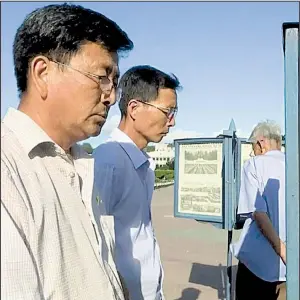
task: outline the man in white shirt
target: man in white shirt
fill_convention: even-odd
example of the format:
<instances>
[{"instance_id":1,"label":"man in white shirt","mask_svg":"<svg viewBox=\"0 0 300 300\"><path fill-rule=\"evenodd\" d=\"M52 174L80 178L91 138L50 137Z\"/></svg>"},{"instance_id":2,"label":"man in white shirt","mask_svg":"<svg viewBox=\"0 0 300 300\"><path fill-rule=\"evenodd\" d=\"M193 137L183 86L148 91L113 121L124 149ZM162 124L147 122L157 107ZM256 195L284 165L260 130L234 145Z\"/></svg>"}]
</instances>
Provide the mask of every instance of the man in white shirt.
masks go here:
<instances>
[{"instance_id":1,"label":"man in white shirt","mask_svg":"<svg viewBox=\"0 0 300 300\"><path fill-rule=\"evenodd\" d=\"M113 215L115 223L116 249L116 265L128 291L130 300L158 300L163 299L162 285L163 281L163 272L158 244L153 229L151 215L151 204L155 178L154 172L155 166L154 161L142 150L151 142L159 143L168 133L170 128L175 125L175 115L177 111L177 95L176 91L179 87L179 81L175 76L171 76L149 66L138 66L130 69L122 77L119 84L119 105L121 113L121 120L118 128L114 130L110 140L96 149L93 154L95 158L95 184L99 191L102 203L93 210L97 217L103 210L109 215Z\"/></svg>"},{"instance_id":2,"label":"man in white shirt","mask_svg":"<svg viewBox=\"0 0 300 300\"><path fill-rule=\"evenodd\" d=\"M236 283L236 300L265 299L271 300L276 299L286 299L286 291L285 287L286 275L286 253L285 198L285 155L281 151L282 137L280 127L274 122L268 121L259 123L254 129L250 137L253 149L254 156L244 164L242 174L238 210L238 214L248 215L243 228L240 239L232 248L234 254L239 261Z\"/></svg>"},{"instance_id":3,"label":"man in white shirt","mask_svg":"<svg viewBox=\"0 0 300 300\"><path fill-rule=\"evenodd\" d=\"M105 226L108 222L102 222L103 227L96 225L91 206L92 199L98 197L93 191L94 160L76 143L89 137L98 135L105 121L110 106L115 103L115 90L118 79L118 51L131 50L134 45L125 33L113 22L101 14L73 4L55 4L38 9L29 14L17 31L13 47L15 71L20 98L18 110L10 108L2 123L1 130L1 299L36 299L75 300L90 299L123 300L124 295L112 256L111 247L111 239Z\"/></svg>"}]
</instances>

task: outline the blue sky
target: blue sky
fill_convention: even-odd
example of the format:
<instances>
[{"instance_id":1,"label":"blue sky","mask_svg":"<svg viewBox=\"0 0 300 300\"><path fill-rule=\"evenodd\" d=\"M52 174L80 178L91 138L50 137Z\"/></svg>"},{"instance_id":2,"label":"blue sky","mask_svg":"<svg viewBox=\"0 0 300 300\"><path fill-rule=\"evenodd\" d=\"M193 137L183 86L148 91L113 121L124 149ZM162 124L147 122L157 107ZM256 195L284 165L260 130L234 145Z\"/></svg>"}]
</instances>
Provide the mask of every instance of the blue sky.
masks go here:
<instances>
[{"instance_id":1,"label":"blue sky","mask_svg":"<svg viewBox=\"0 0 300 300\"><path fill-rule=\"evenodd\" d=\"M231 118L234 118L240 136L247 137L256 122L266 119L276 120L284 128L284 96L282 34L281 27L283 22L298 21L298 2L272 3L247 2L243 3L196 2L76 2L82 5L100 12L117 22L127 33L134 42L135 47L128 57L121 60L120 69L122 73L132 66L140 64L149 64L168 72L176 73L184 89L178 94L179 108L175 126L166 141L177 138L203 136L213 137L229 125ZM12 46L14 35L26 15L36 8L43 6L48 2L7 2L1 4L1 116L2 119L9 106L17 107L19 101L13 69ZM89 140L94 147L106 138L119 121L119 112L117 105L111 109L109 118L100 136Z\"/></svg>"}]
</instances>

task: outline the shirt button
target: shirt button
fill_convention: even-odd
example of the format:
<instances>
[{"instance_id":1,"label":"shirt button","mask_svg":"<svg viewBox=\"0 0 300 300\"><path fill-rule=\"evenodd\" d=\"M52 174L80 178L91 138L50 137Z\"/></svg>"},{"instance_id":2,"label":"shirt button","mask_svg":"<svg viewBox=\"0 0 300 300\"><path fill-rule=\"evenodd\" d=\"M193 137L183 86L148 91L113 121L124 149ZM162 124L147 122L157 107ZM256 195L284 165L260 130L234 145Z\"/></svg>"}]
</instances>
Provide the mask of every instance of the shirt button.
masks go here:
<instances>
[{"instance_id":1,"label":"shirt button","mask_svg":"<svg viewBox=\"0 0 300 300\"><path fill-rule=\"evenodd\" d=\"M76 177L75 176L75 173L74 172L70 172L69 176L72 178Z\"/></svg>"}]
</instances>

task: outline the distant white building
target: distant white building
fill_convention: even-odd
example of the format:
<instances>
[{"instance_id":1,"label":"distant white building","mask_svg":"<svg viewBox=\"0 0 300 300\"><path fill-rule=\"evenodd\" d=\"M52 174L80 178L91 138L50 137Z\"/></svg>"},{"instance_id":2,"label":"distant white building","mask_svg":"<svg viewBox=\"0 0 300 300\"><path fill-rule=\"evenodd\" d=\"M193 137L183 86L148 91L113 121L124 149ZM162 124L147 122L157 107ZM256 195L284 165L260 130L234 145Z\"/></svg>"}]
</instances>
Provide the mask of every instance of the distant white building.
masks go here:
<instances>
[{"instance_id":1,"label":"distant white building","mask_svg":"<svg viewBox=\"0 0 300 300\"><path fill-rule=\"evenodd\" d=\"M169 145L167 144L156 144L155 146L155 150L150 152L147 152L150 157L152 157L155 162L157 167L161 167L165 165L175 157L175 152L174 147L167 146Z\"/></svg>"}]
</instances>

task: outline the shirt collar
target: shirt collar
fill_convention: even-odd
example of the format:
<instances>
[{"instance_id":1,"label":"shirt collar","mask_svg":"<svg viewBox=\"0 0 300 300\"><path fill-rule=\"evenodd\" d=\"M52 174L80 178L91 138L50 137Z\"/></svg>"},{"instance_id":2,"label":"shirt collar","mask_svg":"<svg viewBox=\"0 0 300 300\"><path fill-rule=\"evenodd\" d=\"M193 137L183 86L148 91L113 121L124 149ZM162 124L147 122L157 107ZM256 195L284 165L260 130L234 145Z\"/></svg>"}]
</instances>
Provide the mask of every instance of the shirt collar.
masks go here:
<instances>
[{"instance_id":1,"label":"shirt collar","mask_svg":"<svg viewBox=\"0 0 300 300\"><path fill-rule=\"evenodd\" d=\"M271 150L267 152L263 155L270 156L284 156L284 152L283 152L279 150Z\"/></svg>"},{"instance_id":2,"label":"shirt collar","mask_svg":"<svg viewBox=\"0 0 300 300\"><path fill-rule=\"evenodd\" d=\"M16 136L20 142L28 156L32 150L37 146L43 143L49 142L54 144L53 140L28 116L22 112L13 108L9 108L8 111L3 120L3 124L5 124Z\"/></svg>"},{"instance_id":3,"label":"shirt collar","mask_svg":"<svg viewBox=\"0 0 300 300\"><path fill-rule=\"evenodd\" d=\"M28 155L39 145L45 143L50 143L54 146L56 151L62 154L66 154L64 150L53 141L40 126L37 125L29 116L22 112L13 108L9 108L7 113L2 121L4 125L8 127L15 135ZM84 157L83 150L81 150L79 145L75 144L71 149L71 156L75 156L75 158Z\"/></svg>"},{"instance_id":4,"label":"shirt collar","mask_svg":"<svg viewBox=\"0 0 300 300\"><path fill-rule=\"evenodd\" d=\"M118 142L125 151L131 160L135 168L136 169L141 168L140 167L148 161L149 161L151 167L153 168L153 161L148 154L138 148L136 144L131 140L131 138L118 128L117 128L112 132L111 136L112 140Z\"/></svg>"}]
</instances>

